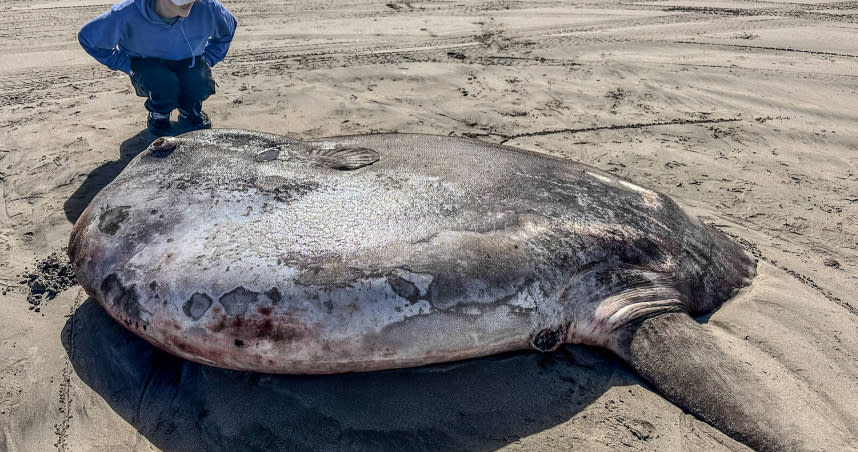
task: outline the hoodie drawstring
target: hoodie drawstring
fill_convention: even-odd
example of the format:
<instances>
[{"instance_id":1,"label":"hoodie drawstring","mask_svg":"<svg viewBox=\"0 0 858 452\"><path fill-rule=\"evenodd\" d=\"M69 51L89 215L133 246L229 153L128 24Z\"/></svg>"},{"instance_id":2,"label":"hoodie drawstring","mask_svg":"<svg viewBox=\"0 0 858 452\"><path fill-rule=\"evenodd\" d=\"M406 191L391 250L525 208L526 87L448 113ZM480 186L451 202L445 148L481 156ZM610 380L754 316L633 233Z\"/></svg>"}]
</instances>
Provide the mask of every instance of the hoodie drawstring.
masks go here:
<instances>
[{"instance_id":1,"label":"hoodie drawstring","mask_svg":"<svg viewBox=\"0 0 858 452\"><path fill-rule=\"evenodd\" d=\"M187 67L192 69L195 65L195 49L190 45L189 41L186 36L183 26L183 22L179 24L184 40L185 39L187 45L188 45L189 49L191 52L191 64Z\"/></svg>"}]
</instances>

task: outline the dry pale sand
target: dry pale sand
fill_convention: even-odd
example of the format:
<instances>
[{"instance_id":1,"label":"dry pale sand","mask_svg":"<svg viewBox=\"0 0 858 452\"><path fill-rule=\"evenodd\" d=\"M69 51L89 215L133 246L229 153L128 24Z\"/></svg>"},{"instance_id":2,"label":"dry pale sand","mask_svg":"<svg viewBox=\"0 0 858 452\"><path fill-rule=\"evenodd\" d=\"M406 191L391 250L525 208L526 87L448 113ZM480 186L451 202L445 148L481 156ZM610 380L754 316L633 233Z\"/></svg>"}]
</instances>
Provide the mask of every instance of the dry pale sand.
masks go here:
<instances>
[{"instance_id":1,"label":"dry pale sand","mask_svg":"<svg viewBox=\"0 0 858 452\"><path fill-rule=\"evenodd\" d=\"M305 138L377 132L413 132L474 137L579 160L669 194L705 220L732 235L760 260L759 276L747 291L703 320L730 352L757 369L778 389L815 400L813 407L854 437L858 428L858 107L858 13L853 2L698 0L569 2L532 0L390 2L313 0L229 2L241 25L228 58L214 69L220 91L205 105L217 127L248 128ZM186 362L152 348L111 321L70 277L65 252L71 225L92 197L153 139L145 129L145 113L126 76L101 67L77 46L76 30L110 5L90 0L3 0L0 9L0 450L423 449L739 450L745 447L663 399L609 352L573 345L551 355L523 353L418 369L328 377L274 376L227 371Z\"/></svg>"}]
</instances>

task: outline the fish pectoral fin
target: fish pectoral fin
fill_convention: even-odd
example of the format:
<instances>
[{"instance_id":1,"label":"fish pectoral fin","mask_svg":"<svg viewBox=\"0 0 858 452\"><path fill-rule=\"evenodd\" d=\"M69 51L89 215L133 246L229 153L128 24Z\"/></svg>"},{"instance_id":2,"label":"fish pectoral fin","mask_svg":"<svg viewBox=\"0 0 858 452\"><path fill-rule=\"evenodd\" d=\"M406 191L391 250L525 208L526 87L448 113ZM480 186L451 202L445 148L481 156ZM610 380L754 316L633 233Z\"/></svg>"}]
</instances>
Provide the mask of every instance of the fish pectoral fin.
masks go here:
<instances>
[{"instance_id":1,"label":"fish pectoral fin","mask_svg":"<svg viewBox=\"0 0 858 452\"><path fill-rule=\"evenodd\" d=\"M379 153L370 149L358 147L342 146L337 146L333 148L310 146L306 146L300 150L302 155L317 164L333 169L350 171L364 167L376 162L380 159Z\"/></svg>"},{"instance_id":2,"label":"fish pectoral fin","mask_svg":"<svg viewBox=\"0 0 858 452\"><path fill-rule=\"evenodd\" d=\"M614 332L611 348L668 399L735 439L757 450L810 450L821 444L833 445L840 442L846 447L850 442L847 429L826 412L827 404L816 394L796 384L781 381L757 365L757 359L747 357L726 339L714 334L685 313L673 312L647 318L638 322L633 322Z\"/></svg>"}]
</instances>

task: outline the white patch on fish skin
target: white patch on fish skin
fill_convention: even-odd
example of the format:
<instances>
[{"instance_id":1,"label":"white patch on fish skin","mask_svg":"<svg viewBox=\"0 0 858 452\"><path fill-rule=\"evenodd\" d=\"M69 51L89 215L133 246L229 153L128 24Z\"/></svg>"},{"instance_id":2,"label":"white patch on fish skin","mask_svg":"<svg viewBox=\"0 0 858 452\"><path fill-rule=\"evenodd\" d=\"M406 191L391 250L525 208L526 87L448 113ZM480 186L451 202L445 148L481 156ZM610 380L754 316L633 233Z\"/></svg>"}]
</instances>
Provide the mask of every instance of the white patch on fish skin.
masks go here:
<instances>
[{"instance_id":1,"label":"white patch on fish skin","mask_svg":"<svg viewBox=\"0 0 858 452\"><path fill-rule=\"evenodd\" d=\"M421 315L427 314L431 312L431 307L430 303L426 300L419 300L419 301L406 306L402 307L402 313L404 318L408 318L416 316Z\"/></svg>"},{"instance_id":2,"label":"white patch on fish skin","mask_svg":"<svg viewBox=\"0 0 858 452\"><path fill-rule=\"evenodd\" d=\"M450 221L444 214L455 211L463 202L462 196L456 185L444 185L436 178L413 175L407 177L391 172L382 172L381 176L348 178L339 180L334 184L323 183L313 190L284 204L277 206L277 214L260 217L252 224L247 225L248 237L263 237L271 230L279 230L281 235L291 235L295 238L294 248L298 254L310 253L319 247L331 249L365 249L382 248L388 243L398 240L413 242L425 239ZM235 195L239 205L256 202L260 197L257 191L250 189ZM356 217L369 218L376 229L370 230L350 221ZM417 210L413 207L434 204L440 207L437 212ZM423 223L420 228L411 227L408 222L419 216ZM330 218L338 218L342 221L330 222ZM271 224L280 220L283 224ZM287 218L291 221L281 221Z\"/></svg>"},{"instance_id":3,"label":"white patch on fish skin","mask_svg":"<svg viewBox=\"0 0 858 452\"><path fill-rule=\"evenodd\" d=\"M620 184L627 188L639 193L642 195L643 201L646 206L652 209L660 209L662 206L662 202L658 194L653 191L639 186L630 182L626 181L620 181Z\"/></svg>"},{"instance_id":4,"label":"white patch on fish skin","mask_svg":"<svg viewBox=\"0 0 858 452\"><path fill-rule=\"evenodd\" d=\"M331 150L335 149L337 145L333 142L329 142L325 141L325 142L318 143L318 147L325 150Z\"/></svg>"},{"instance_id":5,"label":"white patch on fish skin","mask_svg":"<svg viewBox=\"0 0 858 452\"><path fill-rule=\"evenodd\" d=\"M617 181L613 179L612 178L587 171L586 174L587 174L605 183L614 183Z\"/></svg>"},{"instance_id":6,"label":"white patch on fish skin","mask_svg":"<svg viewBox=\"0 0 858 452\"><path fill-rule=\"evenodd\" d=\"M398 277L414 284L417 288L421 297L426 296L428 289L434 278L433 274L423 273L416 273L401 269L395 269L392 273Z\"/></svg>"},{"instance_id":7,"label":"white patch on fish skin","mask_svg":"<svg viewBox=\"0 0 858 452\"><path fill-rule=\"evenodd\" d=\"M526 309L536 309L538 306L537 300L539 296L539 283L535 281L535 283L528 285L525 289L518 292L507 304L516 307Z\"/></svg>"},{"instance_id":8,"label":"white patch on fish skin","mask_svg":"<svg viewBox=\"0 0 858 452\"><path fill-rule=\"evenodd\" d=\"M642 200L646 206L652 209L660 209L662 206L662 202L658 193L648 189L639 186L628 181L618 180L602 175L587 171L586 174L587 174L605 183L612 184L618 183L626 188L641 194L642 196Z\"/></svg>"},{"instance_id":9,"label":"white patch on fish skin","mask_svg":"<svg viewBox=\"0 0 858 452\"><path fill-rule=\"evenodd\" d=\"M631 190L641 193L651 193L653 192L649 190L632 183L627 181L619 181L620 184Z\"/></svg>"},{"instance_id":10,"label":"white patch on fish skin","mask_svg":"<svg viewBox=\"0 0 858 452\"><path fill-rule=\"evenodd\" d=\"M336 318L335 323L348 324L349 328L358 328L362 330L379 332L385 327L402 322L411 317L429 314L434 310L428 300L423 299L412 302L398 295L389 284L386 278L371 278L354 281L348 288L336 288L318 293L317 288L307 288L306 299L312 297L311 293L317 294L320 298L313 304L320 321L327 323ZM329 302L334 314L324 312L322 307ZM366 302L360 303L359 307L355 303L360 300L375 300L379 302ZM358 311L353 310L358 307Z\"/></svg>"},{"instance_id":11,"label":"white patch on fish skin","mask_svg":"<svg viewBox=\"0 0 858 452\"><path fill-rule=\"evenodd\" d=\"M474 316L478 316L482 314L482 310L480 310L478 306L471 305L463 308L461 312L466 315Z\"/></svg>"}]
</instances>

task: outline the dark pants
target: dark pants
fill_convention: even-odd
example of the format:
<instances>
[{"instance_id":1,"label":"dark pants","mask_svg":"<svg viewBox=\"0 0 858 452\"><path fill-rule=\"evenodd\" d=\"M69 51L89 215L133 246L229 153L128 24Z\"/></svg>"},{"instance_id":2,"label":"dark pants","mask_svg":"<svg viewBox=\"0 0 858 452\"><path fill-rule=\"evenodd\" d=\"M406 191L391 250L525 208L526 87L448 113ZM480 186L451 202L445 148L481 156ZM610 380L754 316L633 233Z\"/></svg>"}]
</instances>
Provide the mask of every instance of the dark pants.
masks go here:
<instances>
[{"instance_id":1,"label":"dark pants","mask_svg":"<svg viewBox=\"0 0 858 452\"><path fill-rule=\"evenodd\" d=\"M212 78L211 71L208 65L202 57L196 57L193 67L189 67L192 60L188 59L176 61L165 60L154 58L134 58L131 62L131 81L138 96L147 98L145 108L149 111L168 115L175 107L190 113L201 111L202 102L215 92L215 83Z\"/></svg>"}]
</instances>

